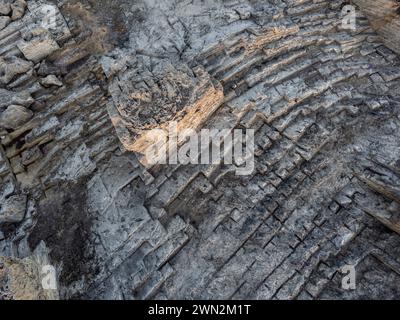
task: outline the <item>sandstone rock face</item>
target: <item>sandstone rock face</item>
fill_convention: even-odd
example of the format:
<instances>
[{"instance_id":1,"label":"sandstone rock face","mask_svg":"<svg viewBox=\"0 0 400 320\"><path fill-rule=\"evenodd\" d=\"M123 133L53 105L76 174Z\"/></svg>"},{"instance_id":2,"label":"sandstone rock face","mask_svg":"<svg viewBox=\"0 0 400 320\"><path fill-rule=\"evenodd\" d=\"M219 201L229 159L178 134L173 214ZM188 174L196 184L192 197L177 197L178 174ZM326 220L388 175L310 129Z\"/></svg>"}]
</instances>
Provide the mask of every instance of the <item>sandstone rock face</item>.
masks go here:
<instances>
[{"instance_id":1,"label":"sandstone rock face","mask_svg":"<svg viewBox=\"0 0 400 320\"><path fill-rule=\"evenodd\" d=\"M397 35L395 9L385 1L352 1L357 7L357 29L344 29L342 9L349 1L316 0L212 0L198 1L106 0L92 1L0 0L0 15L12 19L0 32L0 257L0 297L23 299L61 298L98 299L330 299L400 298L400 243L400 59L396 51ZM224 129L228 132L254 130L255 169L247 176L234 175L240 163L154 164L143 159L143 153L152 143L150 132L154 129L165 131L172 122L177 122L179 130ZM47 291L40 285L42 265L52 265L57 272L58 292ZM342 288L341 267L351 264L357 272L357 289L349 291ZM390 13L383 26L377 26L375 16L381 16Z\"/></svg>"}]
</instances>

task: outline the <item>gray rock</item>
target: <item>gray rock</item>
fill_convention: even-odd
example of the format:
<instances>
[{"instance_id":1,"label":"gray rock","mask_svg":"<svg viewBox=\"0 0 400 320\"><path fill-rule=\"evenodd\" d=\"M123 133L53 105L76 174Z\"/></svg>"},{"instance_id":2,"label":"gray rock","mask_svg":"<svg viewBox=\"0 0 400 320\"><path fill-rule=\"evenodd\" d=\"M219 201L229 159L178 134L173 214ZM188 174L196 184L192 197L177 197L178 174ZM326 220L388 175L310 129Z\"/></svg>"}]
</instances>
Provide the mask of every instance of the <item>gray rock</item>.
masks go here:
<instances>
[{"instance_id":1,"label":"gray rock","mask_svg":"<svg viewBox=\"0 0 400 320\"><path fill-rule=\"evenodd\" d=\"M34 101L29 92L25 91L15 92L0 88L0 110L5 108L10 105L10 100L12 105L13 104L20 105L27 107L29 107Z\"/></svg>"},{"instance_id":2,"label":"gray rock","mask_svg":"<svg viewBox=\"0 0 400 320\"><path fill-rule=\"evenodd\" d=\"M11 19L14 20L16 20L20 18L24 15L25 11L27 5L25 0L15 0L13 4L11 5L12 13Z\"/></svg>"},{"instance_id":3,"label":"gray rock","mask_svg":"<svg viewBox=\"0 0 400 320\"><path fill-rule=\"evenodd\" d=\"M31 119L33 115L32 111L22 106L18 105L10 105L0 116L0 126L1 126L7 129L17 129Z\"/></svg>"},{"instance_id":4,"label":"gray rock","mask_svg":"<svg viewBox=\"0 0 400 320\"><path fill-rule=\"evenodd\" d=\"M4 58L0 57L0 83L4 84L8 84L15 76L26 73L27 71L31 69L32 65L32 63L22 59L14 56L15 57L8 58Z\"/></svg>"},{"instance_id":5,"label":"gray rock","mask_svg":"<svg viewBox=\"0 0 400 320\"><path fill-rule=\"evenodd\" d=\"M9 15L11 12L11 7L10 3L7 2L3 0L0 3L0 14L3 15Z\"/></svg>"},{"instance_id":6,"label":"gray rock","mask_svg":"<svg viewBox=\"0 0 400 320\"><path fill-rule=\"evenodd\" d=\"M400 98L400 60L384 47L365 19L356 17L360 25L356 32L339 28L342 0L300 1L205 0L201 2L191 1L116 0L86 1L29 0L28 14L3 30L4 41L0 47L5 57L13 55L37 62L35 68L12 75L15 65L8 66L9 82L0 84L0 114L11 105L23 106L33 111L35 118L11 134L0 128L2 143L0 159L0 212L20 188L29 194L24 218L12 234L3 225L5 241L0 241L0 255L17 256L4 264L21 287L11 292L13 298L39 298L32 280L35 273L23 272L27 264L15 259L27 257L34 251L40 266L52 264L60 275L60 293L62 298L127 299L221 299L400 298L400 236L390 230L398 220L399 205L395 192L400 185L400 114L396 105ZM193 104L203 113L214 100L202 90L211 82L221 83L226 98L215 114L205 117L205 127L212 129L255 129L256 172L248 177L234 177L226 165L162 165L147 170L138 163L138 155L124 150L118 140L129 142L139 127L145 130L164 121L179 120ZM57 27L46 32L39 27L43 17L41 7L48 3L56 3L68 11L68 24L74 29L69 40L61 11L57 11ZM347 264L356 265L357 290L342 293L340 267ZM118 52L110 48L102 60L97 47L112 42ZM209 82L196 74L201 67L209 74ZM63 48L52 53L56 46L47 41L47 36ZM97 37L101 25L106 28L106 37ZM47 252L42 241L46 242L53 261L46 260ZM381 158L382 166L364 160ZM63 81L63 88L56 90L58 79ZM119 104L105 109L117 99Z\"/></svg>"},{"instance_id":7,"label":"gray rock","mask_svg":"<svg viewBox=\"0 0 400 320\"><path fill-rule=\"evenodd\" d=\"M1 205L0 214L0 224L9 223L17 223L22 221L25 215L27 199L27 195L15 195L6 199L4 203Z\"/></svg>"},{"instance_id":8,"label":"gray rock","mask_svg":"<svg viewBox=\"0 0 400 320\"><path fill-rule=\"evenodd\" d=\"M44 32L36 37L29 41L22 41L17 45L19 50L23 53L26 59L37 62L41 60L49 55L55 51L59 49L59 47L57 43L51 36L48 32Z\"/></svg>"}]
</instances>

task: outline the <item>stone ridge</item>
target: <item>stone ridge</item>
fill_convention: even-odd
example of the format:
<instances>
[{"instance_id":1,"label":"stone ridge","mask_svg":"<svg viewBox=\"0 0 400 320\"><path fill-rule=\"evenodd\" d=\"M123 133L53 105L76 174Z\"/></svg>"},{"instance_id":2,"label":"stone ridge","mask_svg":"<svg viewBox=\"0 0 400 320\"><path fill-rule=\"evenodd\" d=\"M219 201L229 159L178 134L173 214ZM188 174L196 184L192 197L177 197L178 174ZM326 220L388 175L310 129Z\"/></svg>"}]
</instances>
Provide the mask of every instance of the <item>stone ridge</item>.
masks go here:
<instances>
[{"instance_id":1,"label":"stone ridge","mask_svg":"<svg viewBox=\"0 0 400 320\"><path fill-rule=\"evenodd\" d=\"M400 60L386 36L379 37L367 1L363 11L357 9L357 27L355 31L342 29L342 8L348 1L317 0L219 1L157 1L101 0L91 5L91 1L0 0L0 299L26 298L139 299L400 299L400 216ZM213 165L148 165L141 163L140 153L146 145L146 128L164 128L171 120L178 120L182 128L255 129L256 169L250 176L235 176L235 166ZM41 266L54 264L58 275L58 291L45 295L38 284ZM345 265L354 265L357 275L357 290L343 290L340 270ZM57 3L55 26L44 28L42 7Z\"/></svg>"}]
</instances>

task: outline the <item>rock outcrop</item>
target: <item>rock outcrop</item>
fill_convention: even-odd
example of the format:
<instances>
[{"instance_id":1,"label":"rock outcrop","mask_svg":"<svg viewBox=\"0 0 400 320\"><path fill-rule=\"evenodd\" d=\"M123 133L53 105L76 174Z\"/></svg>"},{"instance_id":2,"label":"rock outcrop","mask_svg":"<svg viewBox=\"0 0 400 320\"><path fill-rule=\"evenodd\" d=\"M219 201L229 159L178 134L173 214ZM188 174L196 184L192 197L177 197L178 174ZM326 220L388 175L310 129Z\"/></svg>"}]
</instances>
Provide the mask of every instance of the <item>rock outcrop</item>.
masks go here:
<instances>
[{"instance_id":1,"label":"rock outcrop","mask_svg":"<svg viewBox=\"0 0 400 320\"><path fill-rule=\"evenodd\" d=\"M47 288L47 285L43 288L43 283L45 283L47 274L43 268L48 262L46 249L42 243L33 255L22 259L7 257L0 257L0 300L54 300L58 299L58 293L56 287L52 289Z\"/></svg>"},{"instance_id":2,"label":"rock outcrop","mask_svg":"<svg viewBox=\"0 0 400 320\"><path fill-rule=\"evenodd\" d=\"M382 39L387 46L394 51L400 54L400 3L396 0L352 0L357 5L364 11L370 22L372 27L382 38Z\"/></svg>"},{"instance_id":3,"label":"rock outcrop","mask_svg":"<svg viewBox=\"0 0 400 320\"><path fill-rule=\"evenodd\" d=\"M342 9L349 1L331 0L217 0L193 1L107 0L92 1L0 0L0 289L0 298L21 299L193 299L335 299L400 298L399 220L400 156L400 59L397 53L397 13L392 1L351 1L358 5L356 30L344 28ZM222 129L255 132L255 169L249 176L235 176L239 163L184 164L150 164L142 155L152 142L148 133L154 129L165 130L175 120L179 130ZM340 270L343 265L355 266L358 286L349 292L342 288ZM43 266L53 266L57 273L57 291L43 288Z\"/></svg>"}]
</instances>

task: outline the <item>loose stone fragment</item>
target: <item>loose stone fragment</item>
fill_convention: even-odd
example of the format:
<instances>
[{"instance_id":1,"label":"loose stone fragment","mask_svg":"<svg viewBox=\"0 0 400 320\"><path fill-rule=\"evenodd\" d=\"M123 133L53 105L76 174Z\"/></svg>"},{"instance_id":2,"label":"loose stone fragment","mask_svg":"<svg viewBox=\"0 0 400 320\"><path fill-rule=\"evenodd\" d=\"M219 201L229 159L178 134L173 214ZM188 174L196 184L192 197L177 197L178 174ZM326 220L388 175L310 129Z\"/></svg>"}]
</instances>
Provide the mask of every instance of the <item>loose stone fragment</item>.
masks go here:
<instances>
[{"instance_id":1,"label":"loose stone fragment","mask_svg":"<svg viewBox=\"0 0 400 320\"><path fill-rule=\"evenodd\" d=\"M12 5L11 3L12 14L11 19L14 20L16 20L20 18L24 15L25 11L27 5L25 0L15 0Z\"/></svg>"},{"instance_id":2,"label":"loose stone fragment","mask_svg":"<svg viewBox=\"0 0 400 320\"><path fill-rule=\"evenodd\" d=\"M0 118L0 126L1 126L7 129L16 129L31 119L33 115L32 111L22 106L18 105L10 105L6 110L1 113Z\"/></svg>"},{"instance_id":3,"label":"loose stone fragment","mask_svg":"<svg viewBox=\"0 0 400 320\"><path fill-rule=\"evenodd\" d=\"M5 15L5 16L10 14L11 12L11 7L10 3L7 2L3 0L0 3L0 15Z\"/></svg>"},{"instance_id":4,"label":"loose stone fragment","mask_svg":"<svg viewBox=\"0 0 400 320\"><path fill-rule=\"evenodd\" d=\"M49 55L59 49L57 42L48 34L44 33L28 42L24 41L18 44L18 47L24 55L26 59L36 62L41 60Z\"/></svg>"},{"instance_id":5,"label":"loose stone fragment","mask_svg":"<svg viewBox=\"0 0 400 320\"><path fill-rule=\"evenodd\" d=\"M61 81L54 75L50 75L45 78L41 79L40 83L44 86L47 87L53 86L57 86L61 87L63 85Z\"/></svg>"}]
</instances>

